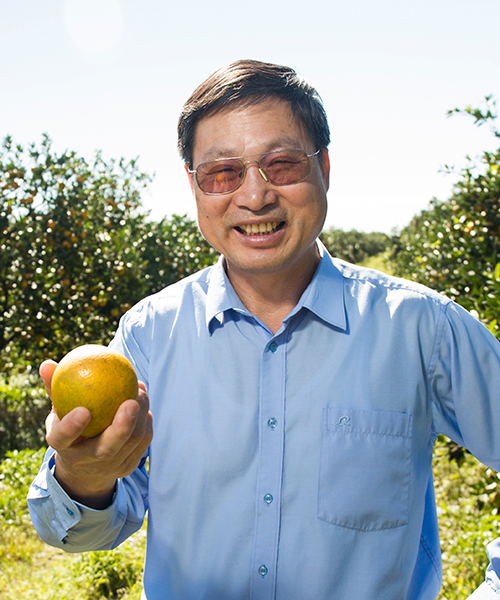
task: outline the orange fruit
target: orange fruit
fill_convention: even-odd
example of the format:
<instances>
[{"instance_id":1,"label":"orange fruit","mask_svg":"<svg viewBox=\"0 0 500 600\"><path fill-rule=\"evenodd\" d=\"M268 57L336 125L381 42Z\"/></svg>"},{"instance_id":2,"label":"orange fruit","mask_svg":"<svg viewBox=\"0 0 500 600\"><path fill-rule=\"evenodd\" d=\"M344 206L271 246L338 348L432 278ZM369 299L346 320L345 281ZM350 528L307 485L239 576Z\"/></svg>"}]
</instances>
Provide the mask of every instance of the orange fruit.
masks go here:
<instances>
[{"instance_id":1,"label":"orange fruit","mask_svg":"<svg viewBox=\"0 0 500 600\"><path fill-rule=\"evenodd\" d=\"M95 437L110 425L118 408L122 402L128 399L138 399L138 384L135 372L131 364L125 356L104 346L93 344L88 344L76 348L67 354L59 363L54 372L52 380L52 402L57 415L61 419L76 407L83 406L89 409L92 415L92 419L82 434L87 437Z\"/></svg>"}]
</instances>

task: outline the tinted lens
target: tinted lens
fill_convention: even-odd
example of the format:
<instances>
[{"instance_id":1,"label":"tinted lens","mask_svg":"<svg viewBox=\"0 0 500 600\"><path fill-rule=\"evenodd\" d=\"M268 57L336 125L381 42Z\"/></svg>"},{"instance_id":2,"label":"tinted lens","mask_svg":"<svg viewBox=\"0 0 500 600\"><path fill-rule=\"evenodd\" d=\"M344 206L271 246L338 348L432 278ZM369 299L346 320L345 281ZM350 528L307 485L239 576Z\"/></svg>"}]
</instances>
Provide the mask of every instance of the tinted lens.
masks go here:
<instances>
[{"instance_id":1,"label":"tinted lens","mask_svg":"<svg viewBox=\"0 0 500 600\"><path fill-rule=\"evenodd\" d=\"M212 161L203 163L199 165L196 176L198 184L202 191L209 194L222 194L232 191L237 188L243 175L244 169L244 165L242 161L238 159L227 159L229 160Z\"/></svg>"},{"instance_id":2,"label":"tinted lens","mask_svg":"<svg viewBox=\"0 0 500 600\"><path fill-rule=\"evenodd\" d=\"M303 151L299 149L293 149L265 154L261 159L260 164L266 175L271 182L276 185L284 185L296 183L305 179L309 173L309 160L307 154Z\"/></svg>"}]
</instances>

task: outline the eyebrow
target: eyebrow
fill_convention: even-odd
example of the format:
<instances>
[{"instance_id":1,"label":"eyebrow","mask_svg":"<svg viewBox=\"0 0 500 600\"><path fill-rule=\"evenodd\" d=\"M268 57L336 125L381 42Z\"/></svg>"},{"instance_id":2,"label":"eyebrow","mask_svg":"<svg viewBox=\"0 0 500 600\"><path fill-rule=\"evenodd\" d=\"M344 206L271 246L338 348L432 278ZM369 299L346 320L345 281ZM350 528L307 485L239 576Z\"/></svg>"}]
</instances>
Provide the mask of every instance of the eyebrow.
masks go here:
<instances>
[{"instance_id":1,"label":"eyebrow","mask_svg":"<svg viewBox=\"0 0 500 600\"><path fill-rule=\"evenodd\" d=\"M274 151L295 148L301 148L302 144L295 138L287 136L280 136L280 137L268 142L261 151L256 153L255 155L261 154ZM255 154L247 155L248 154L242 155L233 147L216 147L209 149L200 162L204 162L226 158L237 158L241 156L252 156Z\"/></svg>"}]
</instances>

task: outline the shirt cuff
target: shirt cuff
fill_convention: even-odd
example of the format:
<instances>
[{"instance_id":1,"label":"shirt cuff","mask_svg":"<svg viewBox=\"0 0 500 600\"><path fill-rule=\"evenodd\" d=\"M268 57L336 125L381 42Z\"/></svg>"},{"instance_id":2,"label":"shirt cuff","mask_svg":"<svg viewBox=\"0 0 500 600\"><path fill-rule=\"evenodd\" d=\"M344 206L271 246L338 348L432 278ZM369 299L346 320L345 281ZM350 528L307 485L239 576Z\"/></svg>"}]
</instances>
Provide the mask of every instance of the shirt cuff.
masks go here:
<instances>
[{"instance_id":1,"label":"shirt cuff","mask_svg":"<svg viewBox=\"0 0 500 600\"><path fill-rule=\"evenodd\" d=\"M108 523L111 515L117 512L117 492L114 493L112 504L104 510L96 510L85 506L71 499L57 481L54 475L55 465L55 451L50 447L46 453L42 466L31 486L28 495L28 503L33 523L41 538L52 546L63 547L66 543L69 531L77 526L83 520L86 528L93 528L101 524Z\"/></svg>"},{"instance_id":2,"label":"shirt cuff","mask_svg":"<svg viewBox=\"0 0 500 600\"><path fill-rule=\"evenodd\" d=\"M475 590L471 596L469 596L468 600L500 600L500 590L495 586L491 580L486 580Z\"/></svg>"},{"instance_id":3,"label":"shirt cuff","mask_svg":"<svg viewBox=\"0 0 500 600\"><path fill-rule=\"evenodd\" d=\"M475 592L469 597L469 600L500 600L500 538L498 538L488 544L487 551L490 562L486 572L485 582L479 586Z\"/></svg>"}]
</instances>

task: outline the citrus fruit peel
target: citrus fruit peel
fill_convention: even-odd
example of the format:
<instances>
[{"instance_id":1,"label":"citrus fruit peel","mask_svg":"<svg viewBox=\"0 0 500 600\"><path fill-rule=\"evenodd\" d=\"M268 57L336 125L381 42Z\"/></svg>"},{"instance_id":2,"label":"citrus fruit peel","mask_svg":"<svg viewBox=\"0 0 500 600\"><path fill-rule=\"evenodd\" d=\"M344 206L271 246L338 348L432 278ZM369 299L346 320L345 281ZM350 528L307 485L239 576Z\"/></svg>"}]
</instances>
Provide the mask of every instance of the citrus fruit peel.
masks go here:
<instances>
[{"instance_id":1,"label":"citrus fruit peel","mask_svg":"<svg viewBox=\"0 0 500 600\"><path fill-rule=\"evenodd\" d=\"M91 412L92 418L89 424L81 434L86 437L94 437L98 435L111 424L118 408L127 399L137 399L139 390L136 374L131 364L125 356L105 346L94 344L88 344L76 348L67 354L59 363L54 372L52 380L52 403L57 416L61 419L73 409L80 406L84 406Z\"/></svg>"}]
</instances>

